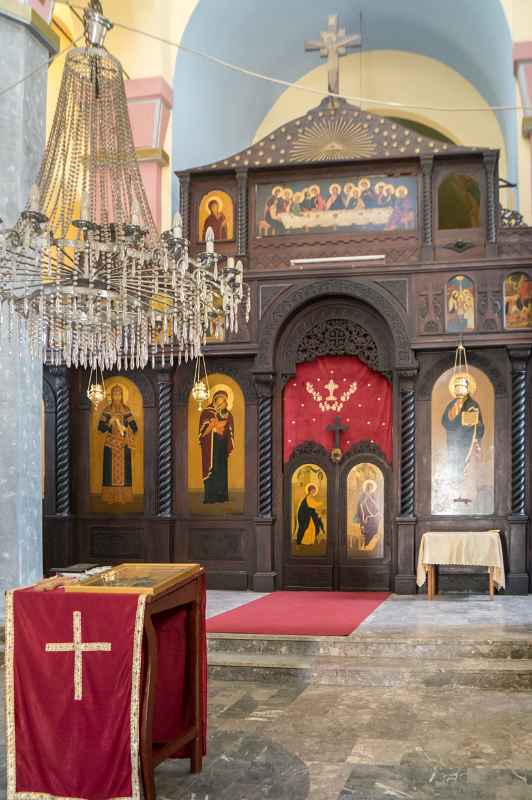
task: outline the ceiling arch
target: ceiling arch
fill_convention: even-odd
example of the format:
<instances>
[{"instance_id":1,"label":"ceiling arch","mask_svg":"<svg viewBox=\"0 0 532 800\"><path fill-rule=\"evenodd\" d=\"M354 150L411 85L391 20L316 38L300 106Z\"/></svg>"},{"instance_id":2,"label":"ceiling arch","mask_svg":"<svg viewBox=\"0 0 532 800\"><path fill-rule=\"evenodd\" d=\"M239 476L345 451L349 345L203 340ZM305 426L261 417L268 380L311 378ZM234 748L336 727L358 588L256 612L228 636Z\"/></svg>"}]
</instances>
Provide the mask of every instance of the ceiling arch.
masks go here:
<instances>
[{"instance_id":1,"label":"ceiling arch","mask_svg":"<svg viewBox=\"0 0 532 800\"><path fill-rule=\"evenodd\" d=\"M334 10L303 0L271 0L267 4L238 0L199 0L181 39L182 44L254 70L294 82L319 63L319 54L304 53L303 40L316 37L326 24L327 10L339 13L341 25L354 32L359 29L359 12L363 13L365 50L391 49L425 55L449 65L474 85L490 105L515 105L511 34L500 0L446 0L411 0L407 3L392 4L387 0L336 0ZM173 139L173 169L184 169L213 161L242 149L251 142L260 123L284 88L221 67L191 54L180 52L176 60L174 88ZM509 179L516 176L516 113L499 111L497 115L506 141Z\"/></svg>"}]
</instances>

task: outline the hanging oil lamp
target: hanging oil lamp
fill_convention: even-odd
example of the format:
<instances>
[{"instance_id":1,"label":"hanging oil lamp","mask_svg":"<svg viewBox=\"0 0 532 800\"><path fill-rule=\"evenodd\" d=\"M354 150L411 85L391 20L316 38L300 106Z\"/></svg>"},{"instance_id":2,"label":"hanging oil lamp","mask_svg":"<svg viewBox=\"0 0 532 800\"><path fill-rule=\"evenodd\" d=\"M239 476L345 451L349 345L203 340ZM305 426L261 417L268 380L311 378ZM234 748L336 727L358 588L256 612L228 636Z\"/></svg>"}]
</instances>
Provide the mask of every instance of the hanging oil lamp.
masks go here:
<instances>
[{"instance_id":1,"label":"hanging oil lamp","mask_svg":"<svg viewBox=\"0 0 532 800\"><path fill-rule=\"evenodd\" d=\"M208 402L210 393L207 370L203 353L200 353L196 359L193 385L191 393L198 406L198 410L200 413L203 409L204 404Z\"/></svg>"}]
</instances>

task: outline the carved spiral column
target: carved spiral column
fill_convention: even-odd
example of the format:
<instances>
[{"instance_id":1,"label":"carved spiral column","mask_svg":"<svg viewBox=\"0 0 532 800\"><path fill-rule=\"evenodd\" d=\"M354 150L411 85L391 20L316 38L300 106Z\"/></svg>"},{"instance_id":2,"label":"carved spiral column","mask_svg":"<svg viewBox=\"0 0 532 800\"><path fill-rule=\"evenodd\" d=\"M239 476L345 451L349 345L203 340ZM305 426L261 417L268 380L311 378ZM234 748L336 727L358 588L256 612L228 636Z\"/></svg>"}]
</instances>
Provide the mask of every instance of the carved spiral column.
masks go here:
<instances>
[{"instance_id":1,"label":"carved spiral column","mask_svg":"<svg viewBox=\"0 0 532 800\"><path fill-rule=\"evenodd\" d=\"M497 243L497 223L498 201L498 190L496 184L496 152L488 152L483 155L486 173L487 183L487 243L493 245Z\"/></svg>"},{"instance_id":2,"label":"carved spiral column","mask_svg":"<svg viewBox=\"0 0 532 800\"><path fill-rule=\"evenodd\" d=\"M179 208L182 219L183 227L183 238L190 238L190 192L191 178L190 173L183 173L178 176L180 185Z\"/></svg>"},{"instance_id":3,"label":"carved spiral column","mask_svg":"<svg viewBox=\"0 0 532 800\"><path fill-rule=\"evenodd\" d=\"M416 427L415 408L416 398L414 389L409 389L400 391L401 409L401 464L400 477L401 481L400 502L400 510L401 516L413 516L415 512L415 484L416 462Z\"/></svg>"},{"instance_id":4,"label":"carved spiral column","mask_svg":"<svg viewBox=\"0 0 532 800\"><path fill-rule=\"evenodd\" d=\"M51 368L50 373L54 376L55 382L56 406L56 425L55 436L56 458L56 514L63 515L70 514L70 416L70 385L66 368Z\"/></svg>"},{"instance_id":5,"label":"carved spiral column","mask_svg":"<svg viewBox=\"0 0 532 800\"><path fill-rule=\"evenodd\" d=\"M158 461L158 483L159 491L158 516L166 516L172 515L172 455L172 390L171 375L167 372L160 372L158 376L158 430L159 434Z\"/></svg>"},{"instance_id":6,"label":"carved spiral column","mask_svg":"<svg viewBox=\"0 0 532 800\"><path fill-rule=\"evenodd\" d=\"M416 485L416 398L415 383L417 370L402 370L398 376L398 384L400 404L399 412L400 416L400 466L399 470L400 490L399 515L396 519L397 543L397 572L395 576L395 592L405 594L416 593L415 563L416 515L415 489Z\"/></svg>"},{"instance_id":7,"label":"carved spiral column","mask_svg":"<svg viewBox=\"0 0 532 800\"><path fill-rule=\"evenodd\" d=\"M255 522L256 562L256 571L253 577L252 588L256 591L274 591L276 574L273 570L273 533L275 520L273 514L273 422L272 413L274 376L270 373L263 373L254 375L258 399L257 413L258 461L258 512Z\"/></svg>"},{"instance_id":8,"label":"carved spiral column","mask_svg":"<svg viewBox=\"0 0 532 800\"><path fill-rule=\"evenodd\" d=\"M512 436L511 440L512 450L512 497L511 502L512 514L519 515L526 515L526 510L527 444L527 367L525 358L519 358L518 354L511 353L512 363Z\"/></svg>"},{"instance_id":9,"label":"carved spiral column","mask_svg":"<svg viewBox=\"0 0 532 800\"><path fill-rule=\"evenodd\" d=\"M271 517L273 512L273 479L272 456L272 437L273 433L272 422L272 396L260 396L258 401L258 517Z\"/></svg>"},{"instance_id":10,"label":"carved spiral column","mask_svg":"<svg viewBox=\"0 0 532 800\"><path fill-rule=\"evenodd\" d=\"M509 570L507 589L511 594L527 594L529 590L527 539L527 529L529 522L527 511L527 478L530 455L527 445L527 430L528 400L527 396L528 364L531 352L530 348L516 348L509 351L512 372L511 425L511 465L512 469L511 488L511 512L508 519L509 524L507 534L508 538Z\"/></svg>"},{"instance_id":11,"label":"carved spiral column","mask_svg":"<svg viewBox=\"0 0 532 800\"><path fill-rule=\"evenodd\" d=\"M248 247L248 174L247 170L239 170L237 173L238 191L237 210L237 254L240 256L246 256Z\"/></svg>"},{"instance_id":12,"label":"carved spiral column","mask_svg":"<svg viewBox=\"0 0 532 800\"><path fill-rule=\"evenodd\" d=\"M428 256L432 254L433 242L433 206L432 183L433 168L434 160L433 156L426 156L421 159L422 173L423 197L422 217L423 235L423 253Z\"/></svg>"}]
</instances>

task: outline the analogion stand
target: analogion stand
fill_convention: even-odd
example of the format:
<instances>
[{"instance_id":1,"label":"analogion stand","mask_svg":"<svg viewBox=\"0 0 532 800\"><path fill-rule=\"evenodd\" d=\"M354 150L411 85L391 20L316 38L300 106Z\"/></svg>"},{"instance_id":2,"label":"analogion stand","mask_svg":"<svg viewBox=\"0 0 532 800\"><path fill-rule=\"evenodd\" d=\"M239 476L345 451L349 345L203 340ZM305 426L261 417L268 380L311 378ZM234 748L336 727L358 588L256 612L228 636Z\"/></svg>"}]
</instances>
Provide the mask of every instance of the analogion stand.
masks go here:
<instances>
[{"instance_id":1,"label":"analogion stand","mask_svg":"<svg viewBox=\"0 0 532 800\"><path fill-rule=\"evenodd\" d=\"M143 673L144 681L140 728L140 751L141 773L145 799L152 800L156 798L154 775L154 768L164 761L190 747L191 773L201 772L204 749L204 737L206 708L203 700L206 689L205 648L205 584L203 568L197 564L123 564L107 572L101 573L83 582L65 587L67 592L129 593L134 592L146 594L144 625ZM188 658L189 684L192 688L192 710L190 723L186 730L175 730L175 736L165 741L153 741L153 728L158 672L159 649L155 618L161 613L180 610L187 610L186 639ZM141 585L145 576L152 576L153 585L149 587Z\"/></svg>"}]
</instances>

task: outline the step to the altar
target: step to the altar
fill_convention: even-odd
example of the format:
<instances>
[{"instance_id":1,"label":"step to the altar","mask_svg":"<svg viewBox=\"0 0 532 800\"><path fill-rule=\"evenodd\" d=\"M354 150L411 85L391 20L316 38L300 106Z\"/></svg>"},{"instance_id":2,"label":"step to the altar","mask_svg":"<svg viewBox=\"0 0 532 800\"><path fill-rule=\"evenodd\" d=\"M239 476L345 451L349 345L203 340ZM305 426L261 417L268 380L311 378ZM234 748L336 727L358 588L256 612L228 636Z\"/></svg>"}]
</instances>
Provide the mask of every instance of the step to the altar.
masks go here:
<instances>
[{"instance_id":1,"label":"step to the altar","mask_svg":"<svg viewBox=\"0 0 532 800\"><path fill-rule=\"evenodd\" d=\"M406 657L448 659L466 658L493 659L532 659L532 636L513 638L489 639L462 638L449 636L441 637L364 637L327 637L238 634L212 634L208 635L208 654L220 653L263 656L296 657L301 658L323 656L363 658L376 657L402 658Z\"/></svg>"},{"instance_id":2,"label":"step to the altar","mask_svg":"<svg viewBox=\"0 0 532 800\"><path fill-rule=\"evenodd\" d=\"M209 639L209 676L223 680L248 680L281 683L306 683L368 687L416 686L423 687L470 687L522 691L532 689L532 642L523 640L454 641L450 639L401 639L381 640L344 637L265 637L217 635L210 634Z\"/></svg>"}]
</instances>

